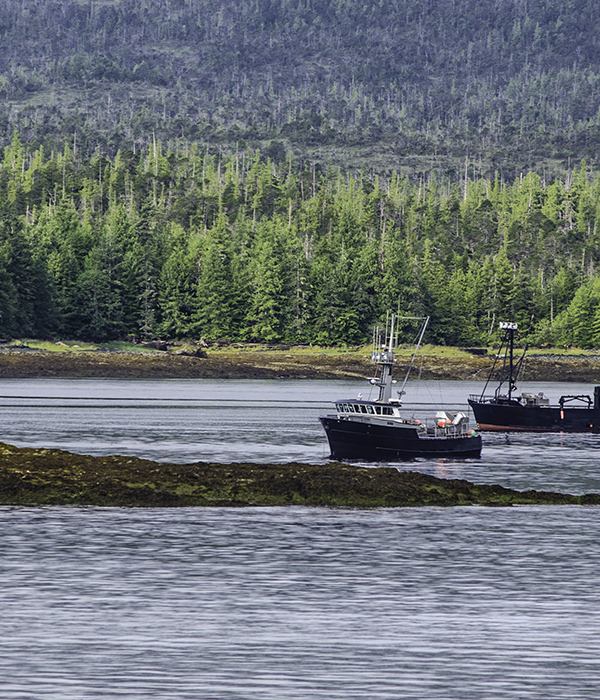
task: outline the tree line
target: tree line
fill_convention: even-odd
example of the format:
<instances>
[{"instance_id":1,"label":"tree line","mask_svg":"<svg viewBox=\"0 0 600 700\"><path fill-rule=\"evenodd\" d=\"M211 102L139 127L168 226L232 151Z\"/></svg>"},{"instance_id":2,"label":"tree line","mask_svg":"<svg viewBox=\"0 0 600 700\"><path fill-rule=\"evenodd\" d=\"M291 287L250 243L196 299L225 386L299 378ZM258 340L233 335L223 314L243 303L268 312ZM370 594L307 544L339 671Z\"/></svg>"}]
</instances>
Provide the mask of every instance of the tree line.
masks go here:
<instances>
[{"instance_id":1,"label":"tree line","mask_svg":"<svg viewBox=\"0 0 600 700\"><path fill-rule=\"evenodd\" d=\"M278 164L256 150L210 153L188 143L170 150L154 139L143 151L84 157L70 147L51 153L25 147L16 133L4 151L0 169L0 335L7 337L65 337L101 342L133 335L142 338L201 338L253 342L337 345L369 342L372 327L390 310L432 317L428 340L444 345L486 345L494 336L498 320L515 320L529 342L600 347L600 178L583 164L563 178L546 182L535 172L506 183L500 178L411 180L403 176L348 175L290 159Z\"/></svg>"}]
</instances>

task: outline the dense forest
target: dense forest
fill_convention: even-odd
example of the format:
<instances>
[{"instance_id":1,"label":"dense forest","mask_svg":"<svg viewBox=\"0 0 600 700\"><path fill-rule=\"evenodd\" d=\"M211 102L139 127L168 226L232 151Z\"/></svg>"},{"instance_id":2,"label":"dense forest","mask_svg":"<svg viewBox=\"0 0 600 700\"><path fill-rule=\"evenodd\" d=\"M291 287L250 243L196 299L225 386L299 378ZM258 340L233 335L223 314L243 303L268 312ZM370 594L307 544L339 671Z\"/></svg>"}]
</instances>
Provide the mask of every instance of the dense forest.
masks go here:
<instances>
[{"instance_id":1,"label":"dense forest","mask_svg":"<svg viewBox=\"0 0 600 700\"><path fill-rule=\"evenodd\" d=\"M600 3L590 0L269 0L5 0L0 5L0 138L8 145L16 128L26 143L61 149L66 140L90 156L98 146L110 158L120 151L143 149L153 135L162 142L195 141L234 151L257 147L279 163L290 153L326 165L371 169L380 174L437 172L458 178L467 163L471 177L494 177L495 171L508 181L529 170L562 176L584 157L591 168L600 168Z\"/></svg>"},{"instance_id":2,"label":"dense forest","mask_svg":"<svg viewBox=\"0 0 600 700\"><path fill-rule=\"evenodd\" d=\"M355 344L369 340L371 326L391 310L432 316L429 341L462 346L489 342L500 319L517 321L529 342L600 347L600 4L587 0L401 0L395 3L331 0L4 0L0 6L0 331L1 337L56 336L106 341L131 335L145 339L185 337L278 343Z\"/></svg>"},{"instance_id":3,"label":"dense forest","mask_svg":"<svg viewBox=\"0 0 600 700\"><path fill-rule=\"evenodd\" d=\"M507 185L499 179L413 181L405 176L351 176L310 166L295 169L291 161L276 164L256 151L217 157L190 144L178 151L164 150L159 139L142 152L119 152L111 159L98 153L85 159L66 146L61 152L27 151L15 133L0 166L0 332L5 336L57 336L104 341L132 334L140 338L183 337L278 343L353 344L369 341L372 326L389 310L432 315L429 342L460 345L490 342L500 319L518 321L524 338L535 343L573 344L583 348L600 347L600 180L584 166L547 184L533 172Z\"/></svg>"}]
</instances>

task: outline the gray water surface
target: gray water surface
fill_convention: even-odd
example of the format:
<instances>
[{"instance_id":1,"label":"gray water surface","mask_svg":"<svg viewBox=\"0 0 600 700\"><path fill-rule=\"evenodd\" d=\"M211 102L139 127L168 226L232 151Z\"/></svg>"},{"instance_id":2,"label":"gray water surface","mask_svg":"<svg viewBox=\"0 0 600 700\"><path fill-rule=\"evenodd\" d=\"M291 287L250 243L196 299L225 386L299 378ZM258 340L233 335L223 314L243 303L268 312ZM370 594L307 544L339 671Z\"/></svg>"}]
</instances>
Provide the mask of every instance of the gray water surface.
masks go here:
<instances>
[{"instance_id":1,"label":"gray water surface","mask_svg":"<svg viewBox=\"0 0 600 700\"><path fill-rule=\"evenodd\" d=\"M237 461L326 463L329 453L327 441L317 417L332 411L332 400L357 397L376 390L363 381L221 380L170 380L38 379L34 380L0 380L0 440L13 445L60 449L94 455L116 454L133 455L154 460L178 462L210 461L227 463ZM461 478L476 482L495 483L515 489L555 490L572 493L600 492L600 469L598 465L600 435L572 434L514 434L484 434L482 457L476 460L422 459L397 465L401 469L414 469L444 478ZM467 395L482 391L482 383L451 381L408 382L405 412L424 421L434 416L437 409L468 410ZM544 391L554 403L560 395L594 393L590 385L554 383L523 386L526 391Z\"/></svg>"},{"instance_id":2,"label":"gray water surface","mask_svg":"<svg viewBox=\"0 0 600 700\"><path fill-rule=\"evenodd\" d=\"M600 523L598 507L568 507L379 509L370 511L315 508L196 509L0 508L0 697L7 700L79 700L84 698L264 700L309 699L434 699L455 700L597 698L600 683Z\"/></svg>"},{"instance_id":3,"label":"gray water surface","mask_svg":"<svg viewBox=\"0 0 600 700\"><path fill-rule=\"evenodd\" d=\"M596 699L600 685L600 508L566 507L377 509L273 508L148 509L60 507L0 507L0 699L5 700L163 699L168 700L346 700L501 700ZM162 461L327 462L328 448L317 417L330 409L330 401L366 393L364 383L303 381L115 380L1 380L0 387L1 440L20 446L53 447L89 454L130 454ZM396 466L448 477L510 486L576 492L599 491L597 456L599 436L485 435L481 460L420 460ZM438 408L459 409L481 385L458 382L423 382L409 386L410 413L424 420ZM578 385L541 386L554 401L563 393L589 393L590 388Z\"/></svg>"}]
</instances>

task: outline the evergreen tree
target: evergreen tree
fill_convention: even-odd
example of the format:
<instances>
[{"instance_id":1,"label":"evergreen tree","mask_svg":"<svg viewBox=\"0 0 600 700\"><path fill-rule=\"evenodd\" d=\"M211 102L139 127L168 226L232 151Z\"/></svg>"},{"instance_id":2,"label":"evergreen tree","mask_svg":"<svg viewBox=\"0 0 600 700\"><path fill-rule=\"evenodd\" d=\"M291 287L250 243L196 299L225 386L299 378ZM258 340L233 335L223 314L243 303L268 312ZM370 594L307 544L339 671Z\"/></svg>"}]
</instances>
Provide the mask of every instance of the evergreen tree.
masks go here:
<instances>
[{"instance_id":1,"label":"evergreen tree","mask_svg":"<svg viewBox=\"0 0 600 700\"><path fill-rule=\"evenodd\" d=\"M210 339L231 339L235 336L241 310L238 307L236 281L233 277L232 252L225 214L221 213L212 229L207 232L202 248L196 296L197 309L193 325L195 334Z\"/></svg>"},{"instance_id":2,"label":"evergreen tree","mask_svg":"<svg viewBox=\"0 0 600 700\"><path fill-rule=\"evenodd\" d=\"M159 285L159 302L161 319L160 328L160 334L167 338L182 338L191 334L194 315L196 311L194 290L197 284L197 263L199 256L195 239L188 241L185 232L178 225L173 225L170 239L171 251L162 267Z\"/></svg>"},{"instance_id":3,"label":"evergreen tree","mask_svg":"<svg viewBox=\"0 0 600 700\"><path fill-rule=\"evenodd\" d=\"M286 231L282 222L278 220L260 223L254 242L251 270L252 290L247 322L249 326L252 339L270 343L281 341L285 336L291 313L291 290L292 286L289 256L286 244Z\"/></svg>"},{"instance_id":4,"label":"evergreen tree","mask_svg":"<svg viewBox=\"0 0 600 700\"><path fill-rule=\"evenodd\" d=\"M86 259L84 268L78 280L80 306L83 309L79 334L94 341L114 340L122 337L125 333L122 293L122 261L123 255L120 243L114 231L109 228L104 230L98 245L92 249Z\"/></svg>"}]
</instances>

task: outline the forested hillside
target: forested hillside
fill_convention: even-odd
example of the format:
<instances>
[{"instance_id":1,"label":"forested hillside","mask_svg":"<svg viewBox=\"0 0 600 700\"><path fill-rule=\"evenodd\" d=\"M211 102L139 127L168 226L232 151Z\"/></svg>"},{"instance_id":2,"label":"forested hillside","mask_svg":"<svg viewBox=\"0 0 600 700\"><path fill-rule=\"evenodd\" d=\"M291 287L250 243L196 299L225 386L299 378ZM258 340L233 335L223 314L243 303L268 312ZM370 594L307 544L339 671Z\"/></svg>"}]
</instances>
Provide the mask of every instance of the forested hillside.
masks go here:
<instances>
[{"instance_id":1,"label":"forested hillside","mask_svg":"<svg viewBox=\"0 0 600 700\"><path fill-rule=\"evenodd\" d=\"M533 172L509 185L498 180L412 181L406 177L350 177L309 167L299 170L244 152L218 158L192 146L169 152L157 141L143 152L81 158L68 147L59 153L27 152L15 135L0 167L0 333L5 336L60 336L101 341L133 334L143 338L187 337L249 341L330 344L367 342L373 325L390 309L433 316L429 342L463 344L488 343L499 319L516 319L526 340L600 348L600 279L596 274L600 256L600 179L581 168L547 185Z\"/></svg>"},{"instance_id":2,"label":"forested hillside","mask_svg":"<svg viewBox=\"0 0 600 700\"><path fill-rule=\"evenodd\" d=\"M497 170L507 181L529 169L562 174L585 157L592 168L600 165L600 4L592 0L398 0L391 2L344 0L4 0L0 5L0 136L8 144L16 127L24 141L49 148L69 142L89 156L98 145L105 154L144 148L153 134L165 143L177 140L198 141L231 150L260 147L275 161L284 161L287 151L327 165L358 166L381 173L438 171L456 177L467 165L470 177L493 177Z\"/></svg>"},{"instance_id":3,"label":"forested hillside","mask_svg":"<svg viewBox=\"0 0 600 700\"><path fill-rule=\"evenodd\" d=\"M517 320L529 341L600 348L600 178L600 3L585 0L402 0L387 3L346 0L4 0L0 5L0 146L4 147L0 176L0 336L61 336L103 341L131 334L144 338L175 337L326 344L357 343L369 340L371 326L391 309L433 316L429 341L463 345L489 342L499 319Z\"/></svg>"}]
</instances>

